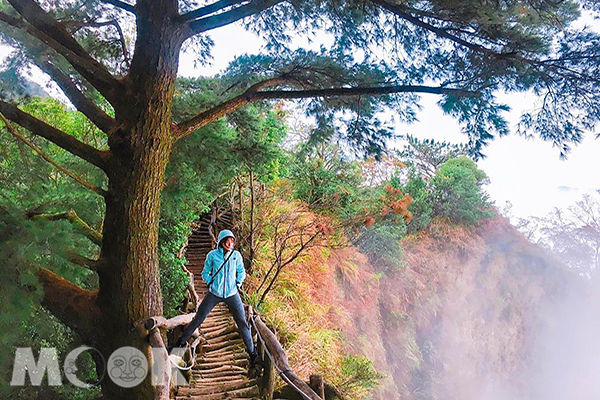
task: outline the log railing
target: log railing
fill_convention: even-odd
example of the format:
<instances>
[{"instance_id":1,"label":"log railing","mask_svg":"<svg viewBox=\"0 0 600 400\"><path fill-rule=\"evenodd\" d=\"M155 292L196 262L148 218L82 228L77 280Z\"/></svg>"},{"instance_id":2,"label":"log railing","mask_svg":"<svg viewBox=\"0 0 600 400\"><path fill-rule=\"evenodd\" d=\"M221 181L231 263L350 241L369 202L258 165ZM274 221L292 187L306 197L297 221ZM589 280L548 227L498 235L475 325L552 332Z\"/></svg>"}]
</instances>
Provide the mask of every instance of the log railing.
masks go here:
<instances>
[{"instance_id":1,"label":"log railing","mask_svg":"<svg viewBox=\"0 0 600 400\"><path fill-rule=\"evenodd\" d=\"M302 380L291 370L286 354L276 336L266 325L258 314L253 311L252 307L247 306L249 324L257 337L257 350L264 364L261 385L261 398L268 400L272 400L275 382L275 372L295 391L304 399L311 400L320 400L324 398L318 395L307 383ZM159 350L152 353L159 354L160 360L151 360L164 368L160 375L160 382L155 393L155 400L168 400L170 395L171 375L172 371L167 350L161 330L170 330L180 326L184 326L190 323L196 314L191 312L168 319L161 316L157 316L138 321L135 325L142 336L147 337L152 348ZM198 328L193 335L196 339L192 346L198 345L200 334Z\"/></svg>"},{"instance_id":2,"label":"log railing","mask_svg":"<svg viewBox=\"0 0 600 400\"><path fill-rule=\"evenodd\" d=\"M320 400L324 398L319 396L309 385L298 377L290 368L287 356L276 336L266 325L258 314L254 313L252 308L248 306L248 320L253 330L257 335L257 349L264 363L262 385L262 398L268 400L272 400L275 380L275 370L284 381L304 399L311 400Z\"/></svg>"},{"instance_id":3,"label":"log railing","mask_svg":"<svg viewBox=\"0 0 600 400\"><path fill-rule=\"evenodd\" d=\"M159 373L158 380L159 384L156 387L154 400L166 400L170 399L170 393L172 369L170 363L168 351L163 339L162 330L167 331L175 328L179 326L184 326L190 323L195 315L195 313L191 313L181 315L168 319L161 316L157 316L146 319L142 319L134 324L141 336L148 339L150 345L153 349L153 356L158 354L161 360L151 360L151 364L156 364L164 369ZM195 351L192 349L199 344L200 340L200 334L197 328L192 336L195 340L193 341L191 354L195 356Z\"/></svg>"}]
</instances>

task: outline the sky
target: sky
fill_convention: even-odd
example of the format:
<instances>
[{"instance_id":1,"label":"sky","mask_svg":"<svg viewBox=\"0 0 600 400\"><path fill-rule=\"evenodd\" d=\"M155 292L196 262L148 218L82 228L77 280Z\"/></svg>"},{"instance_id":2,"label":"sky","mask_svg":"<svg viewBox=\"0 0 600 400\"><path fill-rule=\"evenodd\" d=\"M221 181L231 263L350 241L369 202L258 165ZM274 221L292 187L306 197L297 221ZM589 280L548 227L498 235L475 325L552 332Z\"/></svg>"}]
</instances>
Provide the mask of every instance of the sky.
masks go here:
<instances>
[{"instance_id":1,"label":"sky","mask_svg":"<svg viewBox=\"0 0 600 400\"><path fill-rule=\"evenodd\" d=\"M592 172L600 170L600 140L596 140L594 132L589 132L582 143L574 147L566 160L559 159L559 151L550 144L539 139L528 139L514 134L501 138L496 138L484 151L486 158L477 162L478 166L487 173L491 181L485 188L490 197L499 208L504 208L508 201L512 204L511 211L514 217L545 216L555 207L563 208L569 206L586 194L597 194L600 189L600 174ZM194 68L192 55L182 55L180 66L180 74L186 76L209 75L217 73L239 54L260 52L261 43L253 34L245 31L240 26L229 26L225 28L213 31L212 37L215 43L214 50L214 62L210 67ZM424 95L421 102L422 108L418 115L419 121L410 125L397 123L395 129L398 135L410 134L414 136L456 143L466 142L466 136L461 133L459 124L455 119L444 114L436 103L440 98L434 95ZM505 114L512 132L516 132L516 124L522 111L533 108L536 100L534 95L518 94L504 95L498 97L511 107L511 111ZM312 44L317 47L318 39Z\"/></svg>"}]
</instances>

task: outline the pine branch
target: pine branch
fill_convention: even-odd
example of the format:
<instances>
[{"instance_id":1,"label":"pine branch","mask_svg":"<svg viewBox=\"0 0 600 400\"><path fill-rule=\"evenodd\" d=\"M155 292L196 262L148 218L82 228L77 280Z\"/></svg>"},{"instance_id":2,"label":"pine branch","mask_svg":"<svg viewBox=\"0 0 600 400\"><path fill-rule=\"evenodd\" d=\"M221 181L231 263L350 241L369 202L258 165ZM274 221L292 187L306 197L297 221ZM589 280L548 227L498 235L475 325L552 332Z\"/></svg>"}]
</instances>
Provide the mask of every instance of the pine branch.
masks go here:
<instances>
[{"instance_id":1,"label":"pine branch","mask_svg":"<svg viewBox=\"0 0 600 400\"><path fill-rule=\"evenodd\" d=\"M470 42L450 33L445 29L439 28L424 21L412 15L404 10L400 5L383 0L370 0L374 3L391 12L401 18L412 23L417 26L429 31L442 38L448 39L456 43L473 51L497 58L512 58L531 63L534 61L523 58L515 52L507 53L501 53L477 44Z\"/></svg>"},{"instance_id":2,"label":"pine branch","mask_svg":"<svg viewBox=\"0 0 600 400\"><path fill-rule=\"evenodd\" d=\"M121 82L111 75L109 71L100 63L93 58L73 37L67 30L33 0L8 0L13 7L28 23L0 13L0 20L13 26L25 30L59 53L89 82L112 104L118 101L121 90Z\"/></svg>"},{"instance_id":3,"label":"pine branch","mask_svg":"<svg viewBox=\"0 0 600 400\"><path fill-rule=\"evenodd\" d=\"M122 9L128 12L135 14L135 8L133 5L117 0L102 0L103 3L106 3Z\"/></svg>"},{"instance_id":4,"label":"pine branch","mask_svg":"<svg viewBox=\"0 0 600 400\"><path fill-rule=\"evenodd\" d=\"M40 69L47 73L74 105L85 115L100 129L108 134L112 131L115 121L96 105L91 99L87 98L68 75L60 70L56 65L50 62L46 50L42 51L36 46L29 43L23 43L31 54L38 54L33 60ZM0 20L13 27L22 28L24 25L22 21L0 12ZM37 39L28 33L31 43Z\"/></svg>"},{"instance_id":5,"label":"pine branch","mask_svg":"<svg viewBox=\"0 0 600 400\"><path fill-rule=\"evenodd\" d=\"M56 168L83 186L102 196L106 196L106 192L101 188L96 186L89 183L79 176L65 168L61 166L25 137L18 132L10 123L1 112L0 114L0 118L6 126L9 132L19 140L20 140L32 149L39 155Z\"/></svg>"},{"instance_id":6,"label":"pine branch","mask_svg":"<svg viewBox=\"0 0 600 400\"><path fill-rule=\"evenodd\" d=\"M219 14L196 20L190 22L184 32L187 38L188 37L220 27L225 26L252 15L257 14L283 1L284 0L255 0L246 4L225 12L219 13Z\"/></svg>"},{"instance_id":7,"label":"pine branch","mask_svg":"<svg viewBox=\"0 0 600 400\"><path fill-rule=\"evenodd\" d=\"M212 108L201 113L187 121L180 123L175 130L174 136L179 139L208 124L248 104L259 100L278 99L296 99L326 97L342 97L368 95L379 95L399 93L426 93L447 95L476 96L476 92L450 88L409 85L402 85L375 87L336 88L305 90L285 90L259 91L264 88L277 85L291 81L291 79L283 78L273 78L258 83L252 86L243 93Z\"/></svg>"},{"instance_id":8,"label":"pine branch","mask_svg":"<svg viewBox=\"0 0 600 400\"><path fill-rule=\"evenodd\" d=\"M0 100L0 112L9 120L19 125L28 130L35 135L43 137L76 156L104 170L106 166L110 153L107 151L101 151L91 146L80 141L74 137L58 129L53 127L29 114L22 111L12 104Z\"/></svg>"},{"instance_id":9,"label":"pine branch","mask_svg":"<svg viewBox=\"0 0 600 400\"><path fill-rule=\"evenodd\" d=\"M101 247L102 243L102 235L83 220L81 219L73 209L67 211L58 213L40 213L28 212L27 217L32 220L36 220L43 219L52 221L63 220L67 220L82 234L95 244Z\"/></svg>"},{"instance_id":10,"label":"pine branch","mask_svg":"<svg viewBox=\"0 0 600 400\"><path fill-rule=\"evenodd\" d=\"M445 95L472 96L477 96L476 92L459 89L450 88L413 85L392 85L394 86L371 87L334 88L307 90L294 90L264 91L256 92L253 96L252 101L270 99L296 99L326 97L340 97L370 95L380 95L400 93L424 93Z\"/></svg>"},{"instance_id":11,"label":"pine branch","mask_svg":"<svg viewBox=\"0 0 600 400\"><path fill-rule=\"evenodd\" d=\"M42 70L48 74L58 85L73 104L83 114L102 131L108 134L112 131L115 125L115 120L98 107L93 101L84 95L70 77L49 61L45 61L38 64Z\"/></svg>"},{"instance_id":12,"label":"pine branch","mask_svg":"<svg viewBox=\"0 0 600 400\"><path fill-rule=\"evenodd\" d=\"M209 15L222 10L230 6L231 6L246 2L246 0L221 0L216 2L181 15L180 19L184 21L189 21Z\"/></svg>"},{"instance_id":13,"label":"pine branch","mask_svg":"<svg viewBox=\"0 0 600 400\"><path fill-rule=\"evenodd\" d=\"M97 335L97 329L96 325L99 320L101 315L100 310L96 302L97 298L97 291L92 291L86 290L61 277L45 268L39 267L36 272L37 277L43 288L43 292L42 305L46 308L62 322L79 334L85 342L89 344L94 342Z\"/></svg>"},{"instance_id":14,"label":"pine branch","mask_svg":"<svg viewBox=\"0 0 600 400\"><path fill-rule=\"evenodd\" d=\"M130 63L129 55L123 31L120 25L117 20L110 20L108 21L100 21L102 22L92 21L87 22L81 21L61 21L61 25L68 27L74 27L74 31L77 31L84 27L99 28L107 26L112 26L116 29L119 36L119 41L123 55L125 64L129 67Z\"/></svg>"},{"instance_id":15,"label":"pine branch","mask_svg":"<svg viewBox=\"0 0 600 400\"><path fill-rule=\"evenodd\" d=\"M281 78L274 78L262 81L255 84L248 88L244 93L201 113L187 121L178 124L174 133L177 140L208 124L236 110L253 101L253 97L257 91L263 88L280 84L287 81Z\"/></svg>"}]
</instances>

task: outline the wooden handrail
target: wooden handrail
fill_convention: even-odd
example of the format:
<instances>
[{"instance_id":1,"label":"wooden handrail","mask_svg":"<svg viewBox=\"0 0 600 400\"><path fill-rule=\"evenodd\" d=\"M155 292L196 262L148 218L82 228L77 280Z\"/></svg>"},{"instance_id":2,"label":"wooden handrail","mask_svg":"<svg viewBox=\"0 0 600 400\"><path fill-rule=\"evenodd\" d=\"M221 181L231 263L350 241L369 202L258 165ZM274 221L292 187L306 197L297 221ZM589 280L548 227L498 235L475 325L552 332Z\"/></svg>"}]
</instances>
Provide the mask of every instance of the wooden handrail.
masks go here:
<instances>
[{"instance_id":1,"label":"wooden handrail","mask_svg":"<svg viewBox=\"0 0 600 400\"><path fill-rule=\"evenodd\" d=\"M258 314L254 314L252 309L249 306L249 319L257 334L258 338L264 345L266 355L271 359L273 365L282 379L291 387L303 398L309 400L323 400L320 396L316 394L310 386L296 375L290 368L287 356L276 336L266 325L262 320Z\"/></svg>"}]
</instances>

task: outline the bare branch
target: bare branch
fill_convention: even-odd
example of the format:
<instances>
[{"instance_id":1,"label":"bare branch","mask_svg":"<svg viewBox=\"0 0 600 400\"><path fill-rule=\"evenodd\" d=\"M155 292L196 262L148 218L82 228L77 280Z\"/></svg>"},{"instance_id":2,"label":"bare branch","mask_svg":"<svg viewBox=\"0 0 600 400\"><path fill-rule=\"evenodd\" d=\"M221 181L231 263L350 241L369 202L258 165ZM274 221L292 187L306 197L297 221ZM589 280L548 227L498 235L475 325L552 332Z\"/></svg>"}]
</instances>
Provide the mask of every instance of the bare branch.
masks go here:
<instances>
[{"instance_id":1,"label":"bare branch","mask_svg":"<svg viewBox=\"0 0 600 400\"><path fill-rule=\"evenodd\" d=\"M83 220L81 219L73 209L71 209L65 212L55 213L38 213L28 212L27 217L32 220L44 219L53 221L66 219L82 234L95 244L101 247L102 243L102 235Z\"/></svg>"},{"instance_id":2,"label":"bare branch","mask_svg":"<svg viewBox=\"0 0 600 400\"><path fill-rule=\"evenodd\" d=\"M175 137L179 139L204 126L254 101L272 99L296 99L322 97L337 97L371 95L379 95L399 93L423 93L465 96L476 96L476 92L450 88L412 85L404 85L372 87L334 88L307 90L279 90L259 91L260 89L285 83L290 81L290 79L279 77L262 81L252 86L243 93L212 108L199 114L188 121L180 123L175 131Z\"/></svg>"},{"instance_id":3,"label":"bare branch","mask_svg":"<svg viewBox=\"0 0 600 400\"><path fill-rule=\"evenodd\" d=\"M313 233L309 239L305 242L301 243L296 252L289 257L284 263L280 260L274 275L269 284L262 294L260 299L256 306L257 308L262 304L265 299L267 294L269 293L284 267L285 267L294 261L304 251L308 249L310 244L318 237L323 233L319 231Z\"/></svg>"},{"instance_id":4,"label":"bare branch","mask_svg":"<svg viewBox=\"0 0 600 400\"><path fill-rule=\"evenodd\" d=\"M284 0L254 0L249 3L225 12L204 18L195 20L190 22L186 30L185 35L188 37L233 23L244 18L261 12L283 1Z\"/></svg>"},{"instance_id":5,"label":"bare branch","mask_svg":"<svg viewBox=\"0 0 600 400\"><path fill-rule=\"evenodd\" d=\"M77 286L47 269L40 266L36 273L44 292L42 300L42 305L55 315L60 320L79 334L86 343L92 343L97 335L96 323L100 320L101 312L96 302L97 296L97 291L90 291Z\"/></svg>"},{"instance_id":6,"label":"bare branch","mask_svg":"<svg viewBox=\"0 0 600 400\"><path fill-rule=\"evenodd\" d=\"M91 270L96 272L102 269L104 263L100 260L93 260L73 251L67 251L66 256L69 261L75 264Z\"/></svg>"},{"instance_id":7,"label":"bare branch","mask_svg":"<svg viewBox=\"0 0 600 400\"><path fill-rule=\"evenodd\" d=\"M106 68L87 53L85 49L69 34L67 30L33 0L8 0L13 7L29 24L6 15L0 15L1 20L15 27L27 30L32 35L64 56L71 65L87 80L112 104L118 100L122 85L120 81L113 77Z\"/></svg>"},{"instance_id":8,"label":"bare branch","mask_svg":"<svg viewBox=\"0 0 600 400\"><path fill-rule=\"evenodd\" d=\"M128 12L135 14L135 8L133 5L117 0L102 0L102 2L113 5L114 6L122 9Z\"/></svg>"},{"instance_id":9,"label":"bare branch","mask_svg":"<svg viewBox=\"0 0 600 400\"><path fill-rule=\"evenodd\" d=\"M108 134L112 131L115 125L115 120L108 115L91 100L84 95L70 77L49 61L46 61L39 64L40 68L49 75L59 86L76 108L86 116L95 125L104 132Z\"/></svg>"},{"instance_id":10,"label":"bare branch","mask_svg":"<svg viewBox=\"0 0 600 400\"><path fill-rule=\"evenodd\" d=\"M5 117L1 112L0 114L0 118L6 126L9 132L19 140L23 142L48 162L56 168L83 186L102 196L106 196L106 192L101 188L96 186L89 183L79 176L73 173L67 169L59 165L30 141L16 130Z\"/></svg>"},{"instance_id":11,"label":"bare branch","mask_svg":"<svg viewBox=\"0 0 600 400\"><path fill-rule=\"evenodd\" d=\"M22 111L12 104L0 100L0 112L9 120L27 129L35 135L43 137L76 156L104 170L107 162L110 155L109 151L101 151L91 146L80 141L74 137L58 129L53 127L29 114Z\"/></svg>"},{"instance_id":12,"label":"bare branch","mask_svg":"<svg viewBox=\"0 0 600 400\"><path fill-rule=\"evenodd\" d=\"M189 21L209 15L222 10L227 7L246 2L248 0L220 0L208 5L186 13L182 14L180 18L184 21Z\"/></svg>"}]
</instances>

